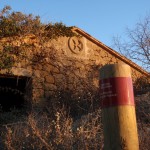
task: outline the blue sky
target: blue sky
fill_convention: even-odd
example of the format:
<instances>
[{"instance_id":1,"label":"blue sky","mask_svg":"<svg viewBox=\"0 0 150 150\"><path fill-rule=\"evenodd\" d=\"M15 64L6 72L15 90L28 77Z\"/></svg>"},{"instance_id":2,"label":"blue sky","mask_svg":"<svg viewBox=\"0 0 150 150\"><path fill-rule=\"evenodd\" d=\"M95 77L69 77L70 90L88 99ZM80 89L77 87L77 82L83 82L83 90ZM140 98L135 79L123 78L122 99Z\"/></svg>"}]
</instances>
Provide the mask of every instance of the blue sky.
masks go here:
<instances>
[{"instance_id":1,"label":"blue sky","mask_svg":"<svg viewBox=\"0 0 150 150\"><path fill-rule=\"evenodd\" d=\"M112 46L112 40L113 36L125 36L125 31L126 27L133 28L138 21L148 14L150 14L150 0L0 0L0 9L7 5L11 6L14 11L20 11L27 14L31 13L34 15L40 15L42 22L46 23L53 22L62 22L68 26L76 26L80 28L108 46Z\"/></svg>"}]
</instances>

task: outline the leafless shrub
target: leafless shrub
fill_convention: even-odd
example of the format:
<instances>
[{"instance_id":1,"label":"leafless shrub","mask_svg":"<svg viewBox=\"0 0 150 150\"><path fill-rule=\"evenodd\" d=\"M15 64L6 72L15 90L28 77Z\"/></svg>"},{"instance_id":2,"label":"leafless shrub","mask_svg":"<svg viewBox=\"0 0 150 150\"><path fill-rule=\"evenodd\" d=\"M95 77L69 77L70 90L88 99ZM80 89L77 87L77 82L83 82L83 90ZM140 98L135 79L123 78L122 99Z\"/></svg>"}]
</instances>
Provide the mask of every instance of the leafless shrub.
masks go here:
<instances>
[{"instance_id":1,"label":"leafless shrub","mask_svg":"<svg viewBox=\"0 0 150 150\"><path fill-rule=\"evenodd\" d=\"M134 84L134 89L135 95L138 95L148 93L146 92L150 91L150 82L149 78L147 78L143 76L142 76L138 78L137 78Z\"/></svg>"},{"instance_id":2,"label":"leafless shrub","mask_svg":"<svg viewBox=\"0 0 150 150\"><path fill-rule=\"evenodd\" d=\"M19 123L9 124L3 126L3 133L0 134L3 138L3 148L5 148L9 150L20 150L25 149L38 150L36 149L42 150L47 149L45 150L50 150L54 149L55 150L60 149L58 150L75 149L99 149L102 145L101 129L100 120L100 116L99 111L96 112L92 114L90 114L78 120L78 124L75 128L75 123L72 118L68 115L66 111L65 111L63 107L62 109L56 111L55 114L55 118L52 118L48 116L48 114L41 112L33 112L29 115L28 120L29 121Z\"/></svg>"},{"instance_id":3,"label":"leafless shrub","mask_svg":"<svg viewBox=\"0 0 150 150\"><path fill-rule=\"evenodd\" d=\"M149 139L150 129L150 109L149 111L150 103L150 94L148 91L147 93L139 96L135 98L136 106L136 114L137 118L138 132L139 136L140 150L148 150L149 148L149 143L150 137Z\"/></svg>"},{"instance_id":4,"label":"leafless shrub","mask_svg":"<svg viewBox=\"0 0 150 150\"><path fill-rule=\"evenodd\" d=\"M149 14L141 21L137 22L137 23L133 29L129 29L129 27L126 31L128 39L126 40L125 40L120 37L115 37L114 40L114 48L120 52L120 53L124 55L128 58L139 64L141 66L147 70L150 71L150 67L149 69L150 63L150 14Z\"/></svg>"}]
</instances>

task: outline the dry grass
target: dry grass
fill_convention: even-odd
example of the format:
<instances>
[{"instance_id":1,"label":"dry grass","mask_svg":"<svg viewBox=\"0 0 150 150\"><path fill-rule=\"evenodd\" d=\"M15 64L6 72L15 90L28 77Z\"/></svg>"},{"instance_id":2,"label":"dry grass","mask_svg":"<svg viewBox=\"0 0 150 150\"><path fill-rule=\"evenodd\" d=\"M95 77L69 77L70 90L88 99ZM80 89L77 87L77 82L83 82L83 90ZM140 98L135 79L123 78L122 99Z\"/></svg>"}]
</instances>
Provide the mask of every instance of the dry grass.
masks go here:
<instances>
[{"instance_id":1,"label":"dry grass","mask_svg":"<svg viewBox=\"0 0 150 150\"><path fill-rule=\"evenodd\" d=\"M74 122L72 118L68 116L68 115L64 108L62 108L55 113L55 117L54 118L50 118L47 113L38 112L33 112L29 114L28 119L27 121L18 123L3 125L3 132L1 132L2 140L1 138L3 144L0 149L17 150L27 149L32 150L53 150L51 149L58 150L65 150L78 149L82 150L87 149L100 149L102 146L102 131L100 121L100 113L98 109L94 114L89 114Z\"/></svg>"},{"instance_id":2,"label":"dry grass","mask_svg":"<svg viewBox=\"0 0 150 150\"><path fill-rule=\"evenodd\" d=\"M103 133L101 121L101 110L97 109L84 115L77 119L70 116L69 112L65 107L61 107L53 110L53 111L49 108L45 108L46 111L41 110L41 111L34 110L30 112L30 114L21 122L17 122L5 124L1 125L1 129L0 148L2 150L102 150L104 146L103 143ZM135 98L136 104L137 120L139 137L140 145L140 150L149 150L149 144L150 138L149 140L150 128L150 114L149 110L150 102L150 98L149 94L145 94ZM50 114L53 112L53 115ZM9 115L10 117L10 112Z\"/></svg>"}]
</instances>

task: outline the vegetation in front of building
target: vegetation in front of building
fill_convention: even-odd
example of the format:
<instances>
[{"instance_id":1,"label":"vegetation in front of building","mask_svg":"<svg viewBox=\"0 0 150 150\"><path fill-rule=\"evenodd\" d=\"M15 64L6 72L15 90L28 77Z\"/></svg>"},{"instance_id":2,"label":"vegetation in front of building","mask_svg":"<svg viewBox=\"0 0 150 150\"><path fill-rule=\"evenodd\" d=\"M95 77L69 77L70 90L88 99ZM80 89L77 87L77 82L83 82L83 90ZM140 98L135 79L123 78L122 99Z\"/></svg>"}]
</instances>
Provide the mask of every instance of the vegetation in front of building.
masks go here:
<instances>
[{"instance_id":1,"label":"vegetation in front of building","mask_svg":"<svg viewBox=\"0 0 150 150\"><path fill-rule=\"evenodd\" d=\"M12 111L0 113L0 149L16 150L65 150L69 150L73 149L78 150L94 150L103 149L104 146L103 141L103 127L101 121L101 110L99 107L99 101L98 92L81 79L79 79L80 83L84 87L81 91L81 88L74 89L70 91L66 88L60 88L53 96L48 98L46 102L45 107L33 109L23 114L21 110L12 109ZM12 12L10 7L6 6L1 12L0 17L0 37L2 38L13 37L32 34L36 34L40 40L54 39L60 36L73 36L74 34L70 28L61 23L50 24L46 25L41 23L38 16L35 17L31 15L25 15L19 12ZM142 96L137 96L135 99L137 107L136 107L140 147L141 150L145 150L149 148L149 138L148 140L150 120L149 115L149 93ZM31 48L34 50L34 46L29 44L29 45L22 44L21 46L14 46L9 44L7 45L2 45L2 50L0 53L1 58L0 63L0 69L8 69L12 67L16 62L16 57L27 60L27 53L24 53L25 48L27 50ZM34 64L44 59L46 54L40 53L36 53L36 55L29 61ZM72 68L66 68L71 70ZM125 145L121 145L122 148Z\"/></svg>"}]
</instances>

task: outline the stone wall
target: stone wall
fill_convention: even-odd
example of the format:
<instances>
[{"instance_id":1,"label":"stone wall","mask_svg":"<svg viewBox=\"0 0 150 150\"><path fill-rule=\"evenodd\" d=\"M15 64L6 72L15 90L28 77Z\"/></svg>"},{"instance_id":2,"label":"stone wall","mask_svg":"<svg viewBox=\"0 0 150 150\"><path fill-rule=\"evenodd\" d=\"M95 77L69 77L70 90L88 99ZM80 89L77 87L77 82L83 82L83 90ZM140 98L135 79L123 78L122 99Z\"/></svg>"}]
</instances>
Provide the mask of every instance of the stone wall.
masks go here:
<instances>
[{"instance_id":1,"label":"stone wall","mask_svg":"<svg viewBox=\"0 0 150 150\"><path fill-rule=\"evenodd\" d=\"M106 64L117 63L124 63L118 57L114 56L107 51L92 42L85 37L81 36L77 37L60 37L57 39L49 40L45 40L38 38L33 35L22 37L13 37L9 38L1 39L1 52L5 46L12 47L13 51L15 49L21 53L18 57L14 56L15 62L13 66L9 69L1 69L0 72L1 75L10 75L30 77L32 81L32 86L30 91L33 103L44 103L49 97L54 97L54 93L60 91L64 90L69 91L74 91L74 93L79 92L81 93L86 92L86 89L90 90L94 89L98 89L99 74L98 71L100 67ZM132 71L133 81L139 77L143 74L132 67Z\"/></svg>"}]
</instances>

